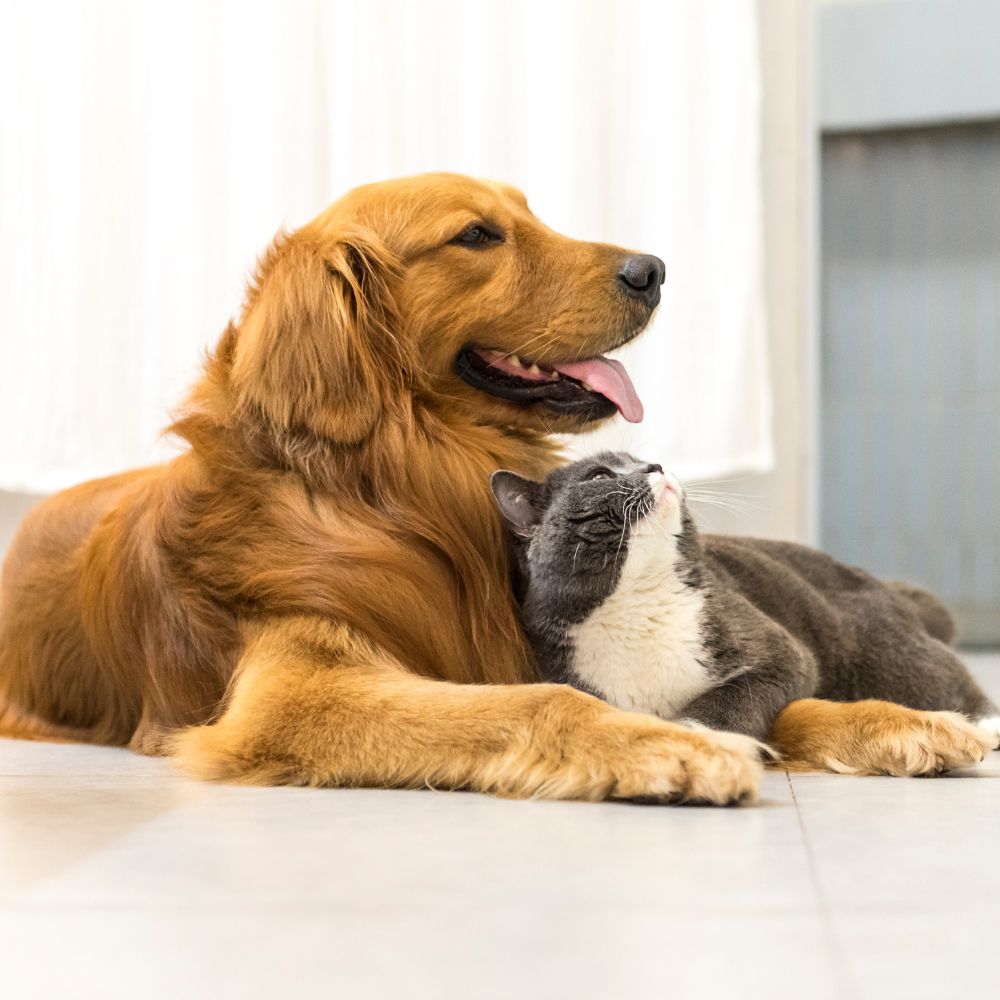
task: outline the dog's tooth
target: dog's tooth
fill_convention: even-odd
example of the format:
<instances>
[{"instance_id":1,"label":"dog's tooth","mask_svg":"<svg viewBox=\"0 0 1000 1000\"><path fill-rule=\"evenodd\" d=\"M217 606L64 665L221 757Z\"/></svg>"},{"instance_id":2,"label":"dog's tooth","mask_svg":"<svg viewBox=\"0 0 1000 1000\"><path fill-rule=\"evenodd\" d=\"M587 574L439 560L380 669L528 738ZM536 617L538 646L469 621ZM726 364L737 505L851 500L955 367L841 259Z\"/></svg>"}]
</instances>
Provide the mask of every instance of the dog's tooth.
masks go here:
<instances>
[{"instance_id":1,"label":"dog's tooth","mask_svg":"<svg viewBox=\"0 0 1000 1000\"><path fill-rule=\"evenodd\" d=\"M592 386L586 382L582 382L582 385L585 390L589 392L593 392L594 390Z\"/></svg>"},{"instance_id":2,"label":"dog's tooth","mask_svg":"<svg viewBox=\"0 0 1000 1000\"><path fill-rule=\"evenodd\" d=\"M518 367L523 367L522 363L519 357L515 354L508 355L508 360L513 366Z\"/></svg>"},{"instance_id":3,"label":"dog's tooth","mask_svg":"<svg viewBox=\"0 0 1000 1000\"><path fill-rule=\"evenodd\" d=\"M533 363L529 368L529 372L534 375L538 376L542 376L542 371L537 363Z\"/></svg>"},{"instance_id":4,"label":"dog's tooth","mask_svg":"<svg viewBox=\"0 0 1000 1000\"><path fill-rule=\"evenodd\" d=\"M558 371L553 370L549 375L550 380L558 380L562 377Z\"/></svg>"}]
</instances>

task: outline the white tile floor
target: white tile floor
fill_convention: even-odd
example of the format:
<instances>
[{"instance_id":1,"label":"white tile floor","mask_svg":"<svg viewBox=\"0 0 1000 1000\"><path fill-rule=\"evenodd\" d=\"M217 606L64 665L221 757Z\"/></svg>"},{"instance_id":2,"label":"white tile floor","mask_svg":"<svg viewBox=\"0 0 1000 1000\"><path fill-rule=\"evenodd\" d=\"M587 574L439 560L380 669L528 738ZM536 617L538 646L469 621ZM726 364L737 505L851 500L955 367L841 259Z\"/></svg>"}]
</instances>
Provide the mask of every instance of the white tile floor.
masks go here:
<instances>
[{"instance_id":1,"label":"white tile floor","mask_svg":"<svg viewBox=\"0 0 1000 1000\"><path fill-rule=\"evenodd\" d=\"M414 792L226 788L190 782L171 773L169 764L110 749L0 741L0 995L6 1000L29 998L362 998L719 998L971 998L1000 996L1000 974L994 955L1000 918L1000 754L965 775L931 781L767 774L761 806L730 810L501 801L475 795ZM1000 656L976 658L973 666L1000 699Z\"/></svg>"}]
</instances>

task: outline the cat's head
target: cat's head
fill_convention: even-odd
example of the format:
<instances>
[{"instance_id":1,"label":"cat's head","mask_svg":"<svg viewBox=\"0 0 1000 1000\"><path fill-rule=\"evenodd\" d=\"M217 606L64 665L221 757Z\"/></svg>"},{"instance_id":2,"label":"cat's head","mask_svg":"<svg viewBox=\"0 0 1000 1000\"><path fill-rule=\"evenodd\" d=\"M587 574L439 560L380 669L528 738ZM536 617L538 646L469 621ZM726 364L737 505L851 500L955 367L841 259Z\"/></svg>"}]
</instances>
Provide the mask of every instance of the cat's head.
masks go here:
<instances>
[{"instance_id":1,"label":"cat's head","mask_svg":"<svg viewBox=\"0 0 1000 1000\"><path fill-rule=\"evenodd\" d=\"M567 614L570 608L590 608L606 598L616 587L626 561L642 575L676 571L685 582L697 582L699 550L695 527L687 509L681 484L658 465L645 462L625 453L603 452L555 470L544 482L536 482L506 471L495 472L490 485L514 541L521 576L518 598L546 604L552 614Z\"/></svg>"}]
</instances>

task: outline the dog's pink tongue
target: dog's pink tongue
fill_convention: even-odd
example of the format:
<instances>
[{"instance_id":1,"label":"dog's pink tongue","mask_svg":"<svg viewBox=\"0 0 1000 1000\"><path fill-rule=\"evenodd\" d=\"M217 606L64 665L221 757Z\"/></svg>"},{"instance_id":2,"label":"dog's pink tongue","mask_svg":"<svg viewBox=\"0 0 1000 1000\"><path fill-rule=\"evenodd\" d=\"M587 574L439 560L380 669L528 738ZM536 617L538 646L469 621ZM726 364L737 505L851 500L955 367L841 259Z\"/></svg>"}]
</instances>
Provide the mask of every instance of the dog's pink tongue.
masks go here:
<instances>
[{"instance_id":1,"label":"dog's pink tongue","mask_svg":"<svg viewBox=\"0 0 1000 1000\"><path fill-rule=\"evenodd\" d=\"M582 361L565 363L555 363L551 366L561 373L586 384L612 402L627 421L634 423L641 422L644 414L643 405L624 366L616 360L600 356Z\"/></svg>"}]
</instances>

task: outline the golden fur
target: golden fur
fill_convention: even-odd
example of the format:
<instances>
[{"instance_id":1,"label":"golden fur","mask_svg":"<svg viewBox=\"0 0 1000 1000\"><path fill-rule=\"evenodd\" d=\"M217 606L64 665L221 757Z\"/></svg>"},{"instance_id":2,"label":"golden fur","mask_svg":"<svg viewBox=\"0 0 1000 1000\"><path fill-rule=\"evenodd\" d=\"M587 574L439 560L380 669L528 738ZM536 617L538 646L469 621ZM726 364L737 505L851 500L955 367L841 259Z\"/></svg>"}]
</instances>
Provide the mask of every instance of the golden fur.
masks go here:
<instances>
[{"instance_id":1,"label":"golden fur","mask_svg":"<svg viewBox=\"0 0 1000 1000\"><path fill-rule=\"evenodd\" d=\"M357 188L303 228L276 241L260 264L238 323L228 326L174 428L191 447L170 463L78 486L46 500L27 518L9 553L0 594L0 734L121 744L142 752L172 752L190 774L242 782L470 788L507 794L586 798L641 797L729 802L754 796L759 769L753 742L623 713L569 688L539 684L512 605L503 532L489 490L489 474L500 466L539 478L557 458L548 432L580 430L577 420L536 405L513 404L471 388L454 374L455 354L469 342L543 359L588 357L617 347L647 325L649 308L619 293L612 279L623 250L567 239L544 227L512 188L451 175L432 175ZM793 756L823 767L852 709L781 728L779 744ZM453 244L461 228L485 218L508 235L504 245L481 251ZM842 746L837 760L855 766Z\"/></svg>"},{"instance_id":2,"label":"golden fur","mask_svg":"<svg viewBox=\"0 0 1000 1000\"><path fill-rule=\"evenodd\" d=\"M839 703L815 699L802 699L791 703L778 717L770 735L773 745L783 758L779 766L788 770L811 770L819 768L845 774L910 776L934 774L980 762L994 746L994 736L958 713L938 711L919 711L879 700Z\"/></svg>"}]
</instances>

